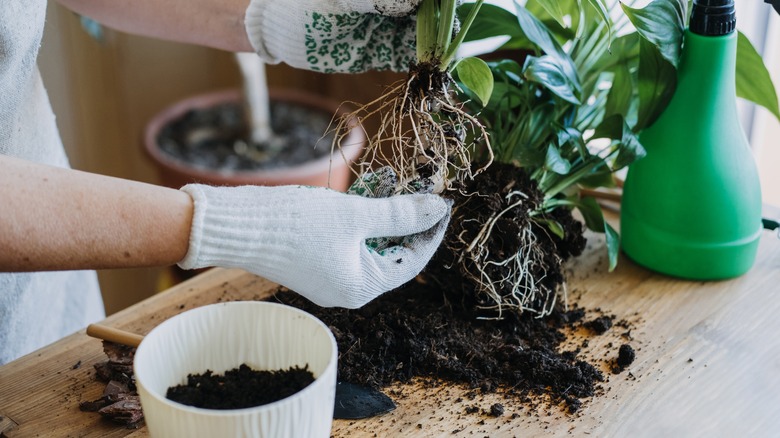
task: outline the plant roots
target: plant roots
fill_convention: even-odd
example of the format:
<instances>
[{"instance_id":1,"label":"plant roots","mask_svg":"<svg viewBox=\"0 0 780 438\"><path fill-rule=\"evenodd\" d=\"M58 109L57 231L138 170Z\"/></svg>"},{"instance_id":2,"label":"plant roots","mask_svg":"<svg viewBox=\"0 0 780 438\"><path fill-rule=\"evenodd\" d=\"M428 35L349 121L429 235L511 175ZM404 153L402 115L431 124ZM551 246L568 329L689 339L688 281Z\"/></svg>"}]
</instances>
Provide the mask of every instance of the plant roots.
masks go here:
<instances>
[{"instance_id":1,"label":"plant roots","mask_svg":"<svg viewBox=\"0 0 780 438\"><path fill-rule=\"evenodd\" d=\"M452 181L464 181L472 178L490 164L492 156L486 131L479 120L465 111L460 103L455 101L449 90L451 79L448 73L440 71L434 64L412 64L407 78L394 84L379 98L338 119L335 129L336 135L333 146L339 148L346 137L347 130L355 121L361 124L368 119L379 117L379 129L369 139L366 149L357 166L358 177L381 165L390 166L399 178L397 193L420 192L420 187L433 187L433 193L440 193L451 186ZM486 165L476 169L471 166L473 148L480 142L484 142L489 156Z\"/></svg>"},{"instance_id":2,"label":"plant roots","mask_svg":"<svg viewBox=\"0 0 780 438\"><path fill-rule=\"evenodd\" d=\"M549 215L539 213L538 208L544 196L535 184L519 167L495 162L491 167L468 185L455 193L455 205L445 241L426 270L425 278L441 284L443 290L456 295L463 305L484 310L482 319L502 319L507 312L529 312L540 317L550 314L556 305L558 295L564 288L563 262L567 259L582 252L585 243L582 225L573 218L568 209L559 209ZM552 234L543 220L555 220L565 229L564 239Z\"/></svg>"}]
</instances>

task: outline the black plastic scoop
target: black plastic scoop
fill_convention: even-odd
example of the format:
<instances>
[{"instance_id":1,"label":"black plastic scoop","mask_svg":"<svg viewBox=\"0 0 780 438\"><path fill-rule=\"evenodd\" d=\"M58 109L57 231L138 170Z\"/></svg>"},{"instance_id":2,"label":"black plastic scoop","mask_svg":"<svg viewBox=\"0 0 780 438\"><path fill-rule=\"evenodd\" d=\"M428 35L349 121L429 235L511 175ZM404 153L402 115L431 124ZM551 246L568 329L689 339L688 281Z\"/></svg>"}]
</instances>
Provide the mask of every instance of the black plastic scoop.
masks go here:
<instances>
[{"instance_id":1,"label":"black plastic scoop","mask_svg":"<svg viewBox=\"0 0 780 438\"><path fill-rule=\"evenodd\" d=\"M360 419L372 417L392 411L396 408L395 403L385 394L373 388L361 385L341 381L337 383L335 400L334 419Z\"/></svg>"},{"instance_id":2,"label":"black plastic scoop","mask_svg":"<svg viewBox=\"0 0 780 438\"><path fill-rule=\"evenodd\" d=\"M338 382L336 390L334 415L334 419L359 419L371 417L392 411L396 406L392 400L382 392L370 387L344 382ZM89 336L137 348L144 336L97 324L92 324L87 327L86 332Z\"/></svg>"}]
</instances>

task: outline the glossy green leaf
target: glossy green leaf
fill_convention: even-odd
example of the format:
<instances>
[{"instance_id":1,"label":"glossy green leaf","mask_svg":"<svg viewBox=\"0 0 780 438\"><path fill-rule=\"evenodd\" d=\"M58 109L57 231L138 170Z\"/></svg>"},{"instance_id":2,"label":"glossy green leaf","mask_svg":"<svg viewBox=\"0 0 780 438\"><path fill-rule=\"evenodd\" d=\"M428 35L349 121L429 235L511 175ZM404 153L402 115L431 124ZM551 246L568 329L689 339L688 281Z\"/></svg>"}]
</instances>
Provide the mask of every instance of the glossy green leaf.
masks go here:
<instances>
[{"instance_id":1,"label":"glossy green leaf","mask_svg":"<svg viewBox=\"0 0 780 438\"><path fill-rule=\"evenodd\" d=\"M687 0L656 0L651 2L643 8L636 9L626 5L622 1L620 4L624 12L641 36L659 49L661 56L674 66L678 67L687 15Z\"/></svg>"},{"instance_id":2,"label":"glossy green leaf","mask_svg":"<svg viewBox=\"0 0 780 438\"><path fill-rule=\"evenodd\" d=\"M591 5L596 11L605 24L606 22L609 41L608 47L610 47L613 39L614 38L612 26L612 21L606 6L602 0L588 0Z\"/></svg>"},{"instance_id":3,"label":"glossy green leaf","mask_svg":"<svg viewBox=\"0 0 780 438\"><path fill-rule=\"evenodd\" d=\"M576 149L581 157L587 157L590 155L586 148L585 143L582 137L582 133L576 129L571 127L567 127L558 131L557 135L558 139L558 145L561 147L567 144L572 144Z\"/></svg>"},{"instance_id":4,"label":"glossy green leaf","mask_svg":"<svg viewBox=\"0 0 780 438\"><path fill-rule=\"evenodd\" d=\"M640 58L638 76L639 109L635 129L639 131L651 125L666 107L671 99L677 82L677 76L675 68L661 55L657 47L642 38L640 44Z\"/></svg>"},{"instance_id":5,"label":"glossy green leaf","mask_svg":"<svg viewBox=\"0 0 780 438\"><path fill-rule=\"evenodd\" d=\"M558 174L565 175L570 171L571 167L571 163L561 156L560 152L555 145L552 144L548 146L547 151L545 162L546 167L552 171Z\"/></svg>"},{"instance_id":6,"label":"glossy green leaf","mask_svg":"<svg viewBox=\"0 0 780 438\"><path fill-rule=\"evenodd\" d=\"M536 0L545 11L562 27L566 27L565 19L564 18L565 14L558 0Z\"/></svg>"},{"instance_id":7,"label":"glossy green leaf","mask_svg":"<svg viewBox=\"0 0 780 438\"><path fill-rule=\"evenodd\" d=\"M637 135L632 131L628 125L624 122L623 124L624 128L623 138L621 139L620 148L613 164L612 170L615 171L619 170L644 157L648 154L640 142Z\"/></svg>"},{"instance_id":8,"label":"glossy green leaf","mask_svg":"<svg viewBox=\"0 0 780 438\"><path fill-rule=\"evenodd\" d=\"M778 107L778 99L775 88L768 71L761 57L745 35L739 32L738 37L736 76L736 87L738 96L762 106L768 110L780 121L780 110Z\"/></svg>"},{"instance_id":9,"label":"glossy green leaf","mask_svg":"<svg viewBox=\"0 0 780 438\"><path fill-rule=\"evenodd\" d=\"M488 65L491 71L498 73L505 76L509 79L516 83L520 82L523 75L522 68L516 61L507 59L496 62L489 62Z\"/></svg>"},{"instance_id":10,"label":"glossy green leaf","mask_svg":"<svg viewBox=\"0 0 780 438\"><path fill-rule=\"evenodd\" d=\"M605 221L601 207L595 199L591 197L586 197L579 200L576 204L578 209L582 215L587 227L596 232L601 232L605 233L606 245L609 262L609 272L613 271L617 265L619 256L620 244L619 235L617 231Z\"/></svg>"},{"instance_id":11,"label":"glossy green leaf","mask_svg":"<svg viewBox=\"0 0 780 438\"><path fill-rule=\"evenodd\" d=\"M560 223L554 220L544 218L540 218L535 220L545 225L546 225L549 230L560 239L564 239L565 233L563 228Z\"/></svg>"},{"instance_id":12,"label":"glossy green leaf","mask_svg":"<svg viewBox=\"0 0 780 438\"><path fill-rule=\"evenodd\" d=\"M609 116L615 114L620 114L625 118L628 114L633 98L633 82L631 74L626 64L622 64L615 67L613 74L613 78L606 102L604 115Z\"/></svg>"},{"instance_id":13,"label":"glossy green leaf","mask_svg":"<svg viewBox=\"0 0 780 438\"><path fill-rule=\"evenodd\" d=\"M474 41L497 36L507 36L511 38L522 38L523 34L516 17L513 13L501 7L486 3L482 5L474 21L465 36L464 42ZM458 17L462 22L469 14L475 5L473 3L463 3L457 10Z\"/></svg>"},{"instance_id":14,"label":"glossy green leaf","mask_svg":"<svg viewBox=\"0 0 780 438\"><path fill-rule=\"evenodd\" d=\"M618 263L619 254L620 248L620 238L618 233L612 226L605 222L605 230L606 244L608 253L609 265L609 272L612 272L616 267Z\"/></svg>"},{"instance_id":15,"label":"glossy green leaf","mask_svg":"<svg viewBox=\"0 0 780 438\"><path fill-rule=\"evenodd\" d=\"M599 187L610 188L616 186L612 170L605 166L601 170L580 179L579 184L584 187L591 188L601 188Z\"/></svg>"},{"instance_id":16,"label":"glossy green leaf","mask_svg":"<svg viewBox=\"0 0 780 438\"><path fill-rule=\"evenodd\" d=\"M494 82L492 73L486 62L478 58L472 57L462 59L458 62L455 68L459 79L461 83L475 94L483 106L487 105L493 91Z\"/></svg>"},{"instance_id":17,"label":"glossy green leaf","mask_svg":"<svg viewBox=\"0 0 780 438\"><path fill-rule=\"evenodd\" d=\"M615 171L620 169L645 156L646 151L639 141L638 137L634 132L627 124L622 116L617 113L604 119L594 132L593 138L609 138L619 142L619 147L617 156L614 161L612 170Z\"/></svg>"},{"instance_id":18,"label":"glossy green leaf","mask_svg":"<svg viewBox=\"0 0 780 438\"><path fill-rule=\"evenodd\" d=\"M559 64L568 80L576 91L580 91L581 87L578 75L575 67L571 58L561 47L546 27L523 7L516 3L516 9L517 19L526 37L540 48L546 55L555 57L559 62Z\"/></svg>"},{"instance_id":19,"label":"glossy green leaf","mask_svg":"<svg viewBox=\"0 0 780 438\"><path fill-rule=\"evenodd\" d=\"M545 55L541 57L527 57L524 69L524 77L528 80L540 84L562 99L578 105L580 101L575 94L573 85L568 79L563 66L560 66L559 59L549 55Z\"/></svg>"},{"instance_id":20,"label":"glossy green leaf","mask_svg":"<svg viewBox=\"0 0 780 438\"><path fill-rule=\"evenodd\" d=\"M610 51L604 52L599 60L591 67L594 72L610 71L614 70L617 66L626 65L630 66L635 65L639 58L639 49L641 37L634 33L630 33L619 37L614 40Z\"/></svg>"},{"instance_id":21,"label":"glossy green leaf","mask_svg":"<svg viewBox=\"0 0 780 438\"><path fill-rule=\"evenodd\" d=\"M597 232L604 232L605 226L602 209L594 197L583 197L577 201L577 207L581 214L588 229Z\"/></svg>"},{"instance_id":22,"label":"glossy green leaf","mask_svg":"<svg viewBox=\"0 0 780 438\"><path fill-rule=\"evenodd\" d=\"M622 140L623 134L623 120L622 116L616 114L604 119L596 128L593 135L592 139L607 138L617 140Z\"/></svg>"}]
</instances>

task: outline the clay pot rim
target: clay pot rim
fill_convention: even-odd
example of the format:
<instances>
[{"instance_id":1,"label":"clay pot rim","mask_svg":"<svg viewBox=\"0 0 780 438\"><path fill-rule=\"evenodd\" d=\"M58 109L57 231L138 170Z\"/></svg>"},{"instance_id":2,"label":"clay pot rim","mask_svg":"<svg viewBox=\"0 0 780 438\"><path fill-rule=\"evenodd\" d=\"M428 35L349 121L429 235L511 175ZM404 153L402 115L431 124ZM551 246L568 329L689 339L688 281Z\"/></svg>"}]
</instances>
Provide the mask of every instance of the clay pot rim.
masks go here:
<instances>
[{"instance_id":1,"label":"clay pot rim","mask_svg":"<svg viewBox=\"0 0 780 438\"><path fill-rule=\"evenodd\" d=\"M194 95L175 102L154 115L147 124L144 134L144 149L148 156L160 166L170 171L188 174L197 179L212 180L224 180L226 184L255 184L259 176L269 179L290 179L303 178L320 173L326 168L332 171L348 165L359 157L366 139L363 129L355 123L348 136L343 140L341 150L298 165L256 170L247 170L223 172L195 167L170 157L159 149L157 142L158 134L164 126L193 109L205 108L222 103L240 101L243 97L240 89L224 89ZM284 89L271 89L268 94L271 100L293 103L325 112L331 115L348 113L346 109L337 101L298 90Z\"/></svg>"}]
</instances>

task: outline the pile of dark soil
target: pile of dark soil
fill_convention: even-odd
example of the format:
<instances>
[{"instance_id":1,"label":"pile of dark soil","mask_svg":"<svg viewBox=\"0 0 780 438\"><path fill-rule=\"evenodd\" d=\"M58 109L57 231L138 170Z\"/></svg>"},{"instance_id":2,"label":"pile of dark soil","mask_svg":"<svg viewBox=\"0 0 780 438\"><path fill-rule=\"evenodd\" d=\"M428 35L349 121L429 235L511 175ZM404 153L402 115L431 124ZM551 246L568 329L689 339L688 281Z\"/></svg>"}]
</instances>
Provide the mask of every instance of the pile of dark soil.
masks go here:
<instances>
[{"instance_id":1,"label":"pile of dark soil","mask_svg":"<svg viewBox=\"0 0 780 438\"><path fill-rule=\"evenodd\" d=\"M227 409L239 409L259 406L271 403L293 395L303 389L314 381L314 376L308 368L292 367L286 370L255 370L243 363L239 368L226 371L223 375L214 374L210 369L202 374L189 374L186 384L169 388L166 394L167 398L182 404L201 408L222 410Z\"/></svg>"},{"instance_id":2,"label":"pile of dark soil","mask_svg":"<svg viewBox=\"0 0 780 438\"><path fill-rule=\"evenodd\" d=\"M383 295L362 308L355 310L320 308L294 293L282 291L273 299L311 312L331 328L339 344L339 379L380 388L396 382L408 382L417 377L462 384L481 392L499 392L524 402L543 399L562 406L569 412L576 412L584 400L595 395L604 376L597 367L581 358L580 348L567 341L567 336L575 332L597 337L608 331L614 317L602 315L590 321L584 309L567 309L549 297L555 297L565 279L563 265L566 260L582 253L586 243L582 224L575 220L568 209L558 209L542 217L554 221L564 229L562 238L528 216L544 198L536 185L521 169L496 162L468 186L455 194L455 204L445 243L419 278L400 289ZM534 261L530 268L544 294L529 306L536 310L545 309L549 314L542 318L534 311L503 311L500 318L476 283L463 272L463 264L456 259L464 250L464 242L472 241L488 217L501 210L509 213L494 223L492 236L488 243L490 253L499 259L523 251L518 234L520 227L530 227L536 237L535 243L542 256ZM508 203L506 195L513 191L523 191L524 203L513 207ZM508 278L507 266L490 266L492 278ZM633 357L621 348L621 365L614 363L614 370L622 370ZM588 345L586 339L578 345Z\"/></svg>"},{"instance_id":3,"label":"pile of dark soil","mask_svg":"<svg viewBox=\"0 0 780 438\"><path fill-rule=\"evenodd\" d=\"M576 412L584 399L595 395L597 387L604 377L596 367L578 357L578 351L560 351L559 347L566 339L565 330L582 326L586 313L581 309L564 310L559 307L546 319L533 318L530 314L513 314L501 320L479 320L476 313L453 304L439 288L419 283L412 283L401 289L383 295L360 309L321 308L292 292L280 291L273 300L300 308L317 316L332 330L337 340L340 355L338 365L339 379L380 388L395 382L408 382L417 377L436 379L463 384L478 391L488 392L501 391L520 400L528 396L547 396L555 404L562 404L570 412Z\"/></svg>"},{"instance_id":4,"label":"pile of dark soil","mask_svg":"<svg viewBox=\"0 0 780 438\"><path fill-rule=\"evenodd\" d=\"M190 111L180 118L164 127L158 136L158 141L161 151L175 159L197 168L226 172L260 170L289 167L328 155L331 149L332 133L323 137L331 121L331 115L314 111L307 108L282 102L272 102L271 107L272 128L276 135L270 144L250 144L248 128L244 116L244 108L238 103L226 104Z\"/></svg>"}]
</instances>

